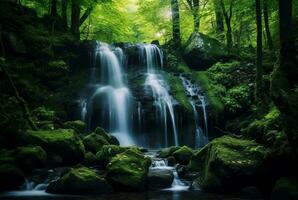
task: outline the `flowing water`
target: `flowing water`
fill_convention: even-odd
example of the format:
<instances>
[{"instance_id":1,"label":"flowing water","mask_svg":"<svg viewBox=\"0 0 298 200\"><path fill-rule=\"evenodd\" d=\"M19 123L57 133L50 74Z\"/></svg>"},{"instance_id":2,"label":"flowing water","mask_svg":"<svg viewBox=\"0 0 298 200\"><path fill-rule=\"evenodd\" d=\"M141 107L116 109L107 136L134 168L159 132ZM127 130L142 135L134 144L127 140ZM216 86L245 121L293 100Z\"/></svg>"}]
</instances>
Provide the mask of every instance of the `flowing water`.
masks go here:
<instances>
[{"instance_id":1,"label":"flowing water","mask_svg":"<svg viewBox=\"0 0 298 200\"><path fill-rule=\"evenodd\" d=\"M150 87L153 93L154 103L156 107L156 118L157 122L161 125L162 131L164 135L164 147L169 146L170 142L169 140L168 119L168 115L170 120L173 136L172 134L173 141L171 144L178 146L179 144L177 128L175 116L174 105L174 100L170 94L169 95L169 90L167 85L163 77L158 68L163 68L163 56L161 51L156 45L152 44L143 44L141 46L140 59L145 62L146 68L147 66L147 71L145 83L145 87Z\"/></svg>"},{"instance_id":2,"label":"flowing water","mask_svg":"<svg viewBox=\"0 0 298 200\"><path fill-rule=\"evenodd\" d=\"M123 70L126 59L124 54L121 48L115 48L103 43L97 43L94 54L93 62L93 66L91 69L90 84L93 89L93 91L89 97L87 102L82 104L81 111L81 116L87 123L90 131L99 126L104 127L107 131L116 136L123 146L133 145L134 141L131 132L131 123L130 121L132 98L129 88L125 85L125 75Z\"/></svg>"},{"instance_id":3,"label":"flowing water","mask_svg":"<svg viewBox=\"0 0 298 200\"><path fill-rule=\"evenodd\" d=\"M207 144L209 140L208 135L208 124L207 120L206 101L205 95L202 93L201 88L197 85L193 83L186 77L180 74L180 78L186 91L188 98L193 110L195 125L196 129L195 130L195 137L196 141L195 143L196 148L202 147ZM203 124L200 123L200 117L204 118L203 119ZM199 114L201 110L202 114Z\"/></svg>"}]
</instances>

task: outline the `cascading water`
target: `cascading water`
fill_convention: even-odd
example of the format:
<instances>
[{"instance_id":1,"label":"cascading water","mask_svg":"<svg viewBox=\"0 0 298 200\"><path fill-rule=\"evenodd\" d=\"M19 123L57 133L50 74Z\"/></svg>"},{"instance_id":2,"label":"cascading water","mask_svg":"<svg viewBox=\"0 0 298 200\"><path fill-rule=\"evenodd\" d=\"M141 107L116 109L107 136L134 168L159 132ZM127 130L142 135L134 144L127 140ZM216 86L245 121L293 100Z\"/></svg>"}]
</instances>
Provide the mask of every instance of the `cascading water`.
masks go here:
<instances>
[{"instance_id":1,"label":"cascading water","mask_svg":"<svg viewBox=\"0 0 298 200\"><path fill-rule=\"evenodd\" d=\"M153 93L154 103L156 107L156 120L159 120L159 123L162 125L164 134L164 146L169 146L169 144L168 115L169 115L172 128L174 145L179 145L177 129L176 125L175 114L173 106L173 99L168 92L168 88L162 76L157 69L160 65L161 69L163 66L163 58L161 50L157 46L153 44L145 44L141 46L140 60L144 61L147 68L147 76L145 82L145 87L150 87Z\"/></svg>"},{"instance_id":2,"label":"cascading water","mask_svg":"<svg viewBox=\"0 0 298 200\"><path fill-rule=\"evenodd\" d=\"M90 84L94 92L92 92L88 99L87 103L82 105L81 113L88 125L88 129L92 130L97 126L103 127L109 132L116 136L120 142L121 145L126 146L134 144L134 142L130 134L131 133L130 126L130 110L132 98L129 90L124 83L124 74L122 71L125 60L125 56L121 48L115 48L103 43L97 43L94 54L93 65L94 65L91 70Z\"/></svg>"},{"instance_id":3,"label":"cascading water","mask_svg":"<svg viewBox=\"0 0 298 200\"><path fill-rule=\"evenodd\" d=\"M184 76L180 74L180 78L186 91L189 98L188 98L193 110L195 123L196 130L195 137L196 141L195 143L197 148L201 147L207 144L209 140L208 137L208 125L207 120L206 103L205 96L201 94L201 90L198 86L194 84L188 79ZM204 120L203 129L201 124L200 123L198 106L202 107L203 117L203 122Z\"/></svg>"}]
</instances>

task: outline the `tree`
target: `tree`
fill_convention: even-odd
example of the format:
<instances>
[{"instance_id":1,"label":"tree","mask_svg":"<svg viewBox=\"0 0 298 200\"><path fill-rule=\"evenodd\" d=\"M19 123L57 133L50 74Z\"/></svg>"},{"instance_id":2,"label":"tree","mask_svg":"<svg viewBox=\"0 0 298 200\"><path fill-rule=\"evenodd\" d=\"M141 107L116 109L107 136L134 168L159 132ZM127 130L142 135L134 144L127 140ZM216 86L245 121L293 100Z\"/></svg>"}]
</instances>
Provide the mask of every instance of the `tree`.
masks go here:
<instances>
[{"instance_id":1,"label":"tree","mask_svg":"<svg viewBox=\"0 0 298 200\"><path fill-rule=\"evenodd\" d=\"M71 30L74 36L78 39L80 39L80 30L79 32L80 25L79 27L80 19L80 6L78 1L76 0L72 0L71 15Z\"/></svg>"},{"instance_id":2,"label":"tree","mask_svg":"<svg viewBox=\"0 0 298 200\"><path fill-rule=\"evenodd\" d=\"M200 0L186 0L186 1L188 8L191 12L193 16L194 24L194 32L198 32L199 31L200 23L200 17L199 13L200 9Z\"/></svg>"},{"instance_id":3,"label":"tree","mask_svg":"<svg viewBox=\"0 0 298 200\"><path fill-rule=\"evenodd\" d=\"M224 32L224 27L223 16L222 11L219 0L213 0L213 4L215 13L216 21L216 31L219 35L220 34Z\"/></svg>"},{"instance_id":4,"label":"tree","mask_svg":"<svg viewBox=\"0 0 298 200\"><path fill-rule=\"evenodd\" d=\"M67 10L68 0L61 0L61 10L62 22L65 28L66 26L67 28Z\"/></svg>"},{"instance_id":5,"label":"tree","mask_svg":"<svg viewBox=\"0 0 298 200\"><path fill-rule=\"evenodd\" d=\"M50 15L52 16L50 17L57 17L58 16L57 11L57 0L51 0L51 10L49 11L51 11Z\"/></svg>"},{"instance_id":6,"label":"tree","mask_svg":"<svg viewBox=\"0 0 298 200\"><path fill-rule=\"evenodd\" d=\"M256 0L255 3L256 3L255 8L256 6L256 14L257 32L257 50L256 69L257 67L256 74L256 84L255 93L256 103L258 103L262 102L263 98L262 99L263 95L262 94L264 93L263 86L263 75L262 62L263 58L262 47L262 19L261 4L261 0Z\"/></svg>"},{"instance_id":7,"label":"tree","mask_svg":"<svg viewBox=\"0 0 298 200\"><path fill-rule=\"evenodd\" d=\"M220 4L221 6L222 12L224 16L225 21L227 29L226 34L227 47L230 49L233 47L232 32L231 21L233 13L233 5L235 0L229 0L229 7L227 12L227 10L224 3L224 0L220 0Z\"/></svg>"},{"instance_id":8,"label":"tree","mask_svg":"<svg viewBox=\"0 0 298 200\"><path fill-rule=\"evenodd\" d=\"M178 0L171 0L172 19L172 28L173 40L174 44L178 46L178 49L181 45L181 39L180 26L180 22L179 5Z\"/></svg>"},{"instance_id":9,"label":"tree","mask_svg":"<svg viewBox=\"0 0 298 200\"><path fill-rule=\"evenodd\" d=\"M273 43L270 31L269 23L268 12L268 0L263 0L263 7L264 23L265 29L267 41L268 48L271 50L273 49Z\"/></svg>"}]
</instances>

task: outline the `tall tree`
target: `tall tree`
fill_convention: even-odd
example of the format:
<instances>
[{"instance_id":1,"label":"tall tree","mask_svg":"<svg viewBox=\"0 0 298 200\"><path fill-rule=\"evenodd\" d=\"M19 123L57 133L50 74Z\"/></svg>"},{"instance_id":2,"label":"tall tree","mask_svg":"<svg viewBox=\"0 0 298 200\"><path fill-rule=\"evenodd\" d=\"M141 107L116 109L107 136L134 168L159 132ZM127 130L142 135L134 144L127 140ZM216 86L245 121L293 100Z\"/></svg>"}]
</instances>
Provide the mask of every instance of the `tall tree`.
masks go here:
<instances>
[{"instance_id":1,"label":"tall tree","mask_svg":"<svg viewBox=\"0 0 298 200\"><path fill-rule=\"evenodd\" d=\"M200 8L200 0L186 0L188 8L191 12L193 16L194 24L194 32L199 32L200 22L200 12L199 14Z\"/></svg>"},{"instance_id":2,"label":"tall tree","mask_svg":"<svg viewBox=\"0 0 298 200\"><path fill-rule=\"evenodd\" d=\"M61 11L62 21L64 26L67 27L67 19L68 21L67 16L67 10L68 0L61 0Z\"/></svg>"},{"instance_id":3,"label":"tall tree","mask_svg":"<svg viewBox=\"0 0 298 200\"><path fill-rule=\"evenodd\" d=\"M224 16L225 21L227 29L226 34L227 47L230 49L233 47L232 30L231 21L233 13L233 5L235 0L229 0L229 6L227 11L226 7L224 3L224 0L220 0L220 4L221 6L222 12Z\"/></svg>"},{"instance_id":4,"label":"tall tree","mask_svg":"<svg viewBox=\"0 0 298 200\"><path fill-rule=\"evenodd\" d=\"M269 23L268 10L268 0L263 0L263 7L264 23L265 29L267 41L268 48L271 50L273 49L273 43L270 31Z\"/></svg>"},{"instance_id":5,"label":"tall tree","mask_svg":"<svg viewBox=\"0 0 298 200\"><path fill-rule=\"evenodd\" d=\"M74 36L78 39L80 39L80 29L79 31L80 25L79 26L80 22L80 6L78 0L72 0L71 19L71 30Z\"/></svg>"},{"instance_id":6,"label":"tall tree","mask_svg":"<svg viewBox=\"0 0 298 200\"><path fill-rule=\"evenodd\" d=\"M51 11L50 15L53 17L57 17L58 16L57 11L57 0L51 0L51 8L50 13Z\"/></svg>"},{"instance_id":7,"label":"tall tree","mask_svg":"<svg viewBox=\"0 0 298 200\"><path fill-rule=\"evenodd\" d=\"M213 4L215 13L216 21L216 31L219 35L220 34L224 32L224 26L223 17L222 10L220 4L220 0L213 0Z\"/></svg>"},{"instance_id":8,"label":"tall tree","mask_svg":"<svg viewBox=\"0 0 298 200\"><path fill-rule=\"evenodd\" d=\"M257 67L256 74L256 78L255 99L257 103L263 102L261 101L265 99L262 99L262 98L265 91L263 89L263 73L262 62L263 58L262 45L262 17L261 4L261 0L255 0L256 15L257 31L257 54L256 63Z\"/></svg>"},{"instance_id":9,"label":"tall tree","mask_svg":"<svg viewBox=\"0 0 298 200\"><path fill-rule=\"evenodd\" d=\"M178 0L171 0L171 4L172 18L172 28L173 40L174 44L178 46L178 49L181 45L181 37L180 26L180 22L179 5Z\"/></svg>"}]
</instances>

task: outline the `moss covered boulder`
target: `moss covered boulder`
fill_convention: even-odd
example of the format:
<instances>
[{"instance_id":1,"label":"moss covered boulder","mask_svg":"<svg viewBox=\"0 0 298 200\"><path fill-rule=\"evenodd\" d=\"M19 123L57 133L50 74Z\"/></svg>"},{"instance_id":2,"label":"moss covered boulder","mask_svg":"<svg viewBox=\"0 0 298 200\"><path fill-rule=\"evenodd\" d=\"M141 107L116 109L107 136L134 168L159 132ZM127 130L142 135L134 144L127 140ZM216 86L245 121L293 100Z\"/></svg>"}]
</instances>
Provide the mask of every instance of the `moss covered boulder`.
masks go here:
<instances>
[{"instance_id":1,"label":"moss covered boulder","mask_svg":"<svg viewBox=\"0 0 298 200\"><path fill-rule=\"evenodd\" d=\"M110 144L115 145L120 145L119 141L118 140L115 136L108 134L103 128L99 127L98 126L95 130L95 133L105 138L107 142L108 141Z\"/></svg>"},{"instance_id":2,"label":"moss covered boulder","mask_svg":"<svg viewBox=\"0 0 298 200\"><path fill-rule=\"evenodd\" d=\"M263 162L266 152L265 148L252 141L230 137L231 136L224 136L214 140L193 156L188 166L189 171L196 171L201 173L201 176L194 181L207 191L222 192L231 192L238 191L247 186L253 186L257 184L259 174L261 171L263 166Z\"/></svg>"},{"instance_id":3,"label":"moss covered boulder","mask_svg":"<svg viewBox=\"0 0 298 200\"><path fill-rule=\"evenodd\" d=\"M276 183L272 193L272 199L275 200L291 200L298 199L298 178L296 177L281 177Z\"/></svg>"},{"instance_id":4,"label":"moss covered boulder","mask_svg":"<svg viewBox=\"0 0 298 200\"><path fill-rule=\"evenodd\" d=\"M146 179L149 167L151 163L151 159L142 155L137 151L129 149L124 152L119 154L112 158L110 162L107 166L107 178L112 184L115 190L120 191L140 191L145 189L146 185Z\"/></svg>"},{"instance_id":5,"label":"moss covered boulder","mask_svg":"<svg viewBox=\"0 0 298 200\"><path fill-rule=\"evenodd\" d=\"M95 155L91 152L87 152L85 155L84 161L83 164L87 166L91 166L97 164L97 162L96 155Z\"/></svg>"},{"instance_id":6,"label":"moss covered boulder","mask_svg":"<svg viewBox=\"0 0 298 200\"><path fill-rule=\"evenodd\" d=\"M62 159L64 164L75 164L80 162L84 160L85 149L83 144L81 140L77 135L74 130L70 129L56 129L58 130L44 131L45 130L37 131L27 131L24 136L24 140L26 143L41 146L48 154L52 154L59 155Z\"/></svg>"},{"instance_id":7,"label":"moss covered boulder","mask_svg":"<svg viewBox=\"0 0 298 200\"><path fill-rule=\"evenodd\" d=\"M120 153L124 153L122 152L126 151L126 148L115 145L104 145L101 149L101 150L97 152L96 157L97 162L102 166L105 168L109 162L110 162L113 157Z\"/></svg>"},{"instance_id":8,"label":"moss covered boulder","mask_svg":"<svg viewBox=\"0 0 298 200\"><path fill-rule=\"evenodd\" d=\"M68 121L63 124L65 128L69 128L74 129L80 133L83 133L86 128L86 123L80 120L75 120L77 121Z\"/></svg>"},{"instance_id":9,"label":"moss covered boulder","mask_svg":"<svg viewBox=\"0 0 298 200\"><path fill-rule=\"evenodd\" d=\"M104 145L108 145L109 143L104 137L95 133L91 133L83 138L83 143L86 149L87 150L93 153L97 153Z\"/></svg>"},{"instance_id":10,"label":"moss covered boulder","mask_svg":"<svg viewBox=\"0 0 298 200\"><path fill-rule=\"evenodd\" d=\"M180 149L181 148L177 146L173 146L171 147L165 148L160 150L160 151L157 152L157 157L162 158L167 158L171 156L172 156L172 154L176 151Z\"/></svg>"},{"instance_id":11,"label":"moss covered boulder","mask_svg":"<svg viewBox=\"0 0 298 200\"><path fill-rule=\"evenodd\" d=\"M47 161L47 155L45 151L39 146L32 146L30 147L19 147L13 150L7 150L9 151L4 150L0 151L0 164L11 164L16 166L26 172L28 172L34 169L43 167L46 165Z\"/></svg>"},{"instance_id":12,"label":"moss covered boulder","mask_svg":"<svg viewBox=\"0 0 298 200\"><path fill-rule=\"evenodd\" d=\"M50 193L63 194L101 194L111 192L111 187L104 177L94 170L84 167L80 167L82 168L72 169L66 173L59 179L58 180L51 183L49 185L46 190L46 191Z\"/></svg>"},{"instance_id":13,"label":"moss covered boulder","mask_svg":"<svg viewBox=\"0 0 298 200\"><path fill-rule=\"evenodd\" d=\"M157 169L150 169L147 178L147 183L148 189L160 189L167 188L171 187L172 183L173 183L174 177L173 173L171 169L161 169L155 168Z\"/></svg>"},{"instance_id":14,"label":"moss covered boulder","mask_svg":"<svg viewBox=\"0 0 298 200\"><path fill-rule=\"evenodd\" d=\"M193 153L192 149L186 146L184 146L179 149L173 152L173 154L172 154L175 158L176 162L183 165L187 165L188 164L190 160L193 155Z\"/></svg>"},{"instance_id":15,"label":"moss covered boulder","mask_svg":"<svg viewBox=\"0 0 298 200\"><path fill-rule=\"evenodd\" d=\"M25 179L23 174L22 171L13 165L11 164L1 164L0 167L0 191L13 190L18 189L21 184L24 183Z\"/></svg>"}]
</instances>

